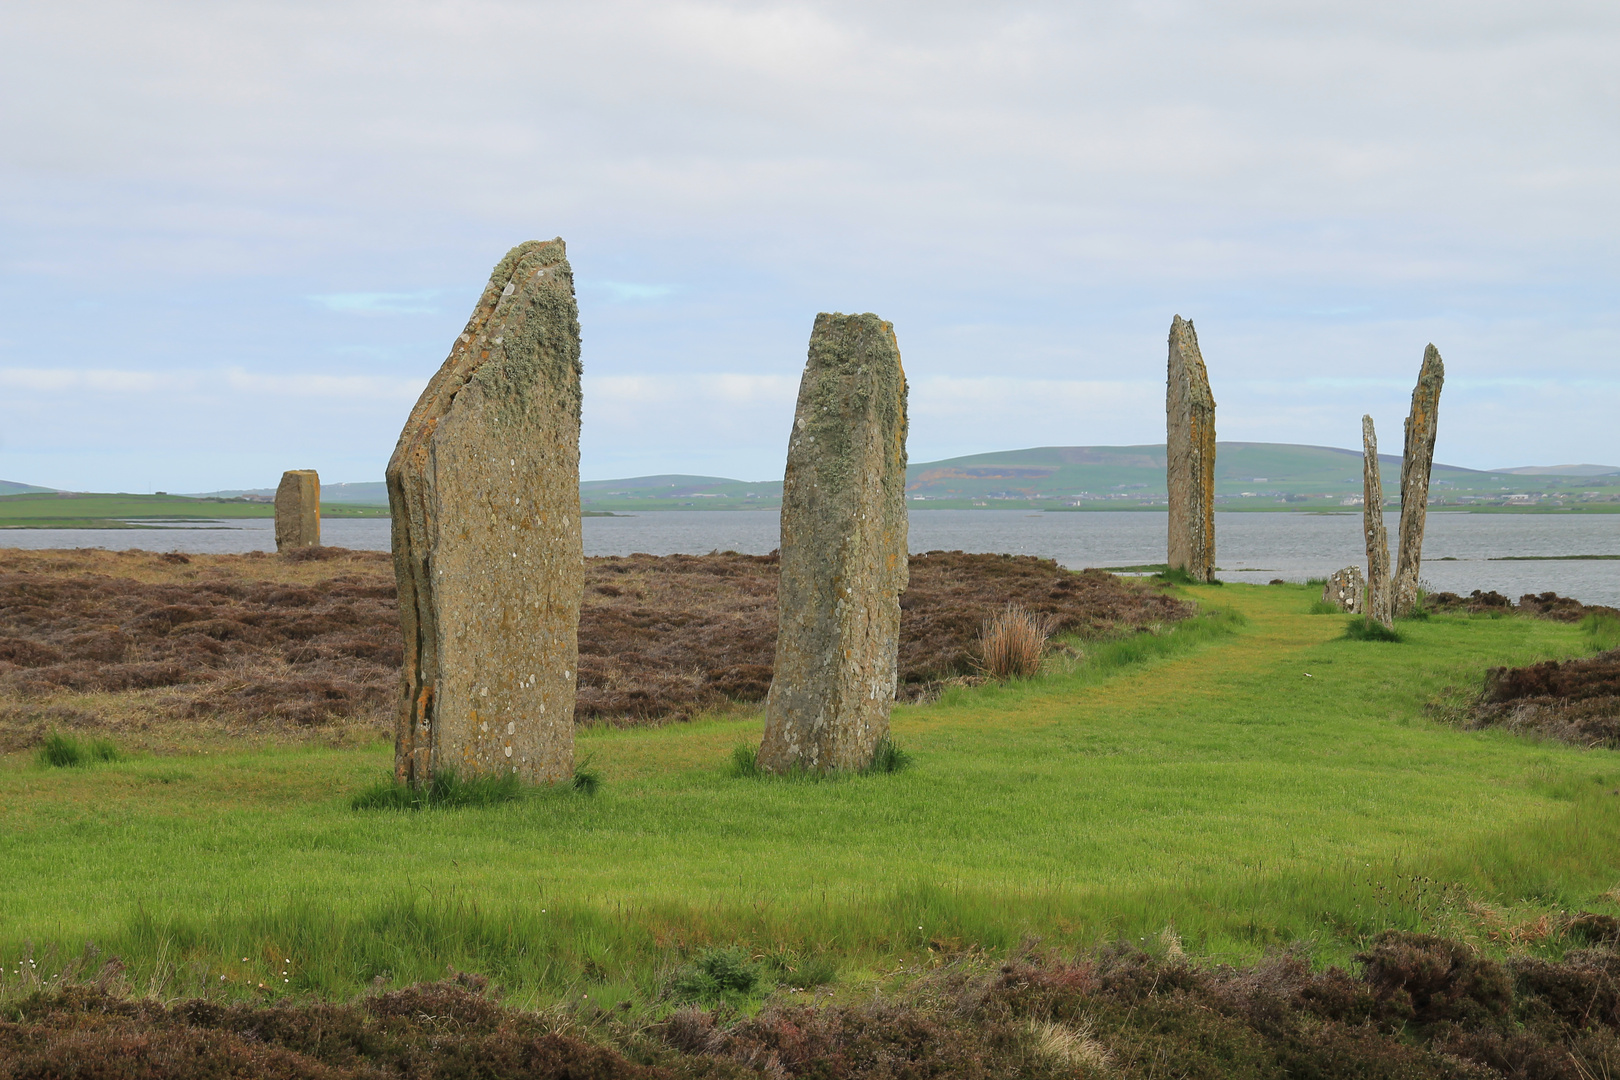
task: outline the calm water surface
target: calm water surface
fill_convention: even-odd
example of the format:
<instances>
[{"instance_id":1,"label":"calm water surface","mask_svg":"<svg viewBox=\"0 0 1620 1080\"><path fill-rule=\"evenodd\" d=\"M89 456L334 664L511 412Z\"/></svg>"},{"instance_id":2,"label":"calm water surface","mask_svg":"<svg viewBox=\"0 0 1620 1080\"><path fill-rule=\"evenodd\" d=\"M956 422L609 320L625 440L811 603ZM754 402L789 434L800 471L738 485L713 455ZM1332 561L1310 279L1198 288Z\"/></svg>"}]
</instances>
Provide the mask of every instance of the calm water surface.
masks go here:
<instances>
[{"instance_id":1,"label":"calm water surface","mask_svg":"<svg viewBox=\"0 0 1620 1080\"><path fill-rule=\"evenodd\" d=\"M1496 562L1502 556L1620 555L1620 515L1567 516L1430 513L1425 540L1423 578L1435 588L1465 593L1473 589L1494 589L1515 598L1524 593L1551 590L1588 602L1620 605L1620 561ZM1157 563L1164 560L1167 522L1163 512L1036 513L998 510L913 510L909 521L913 552L939 549L1039 555L1073 568ZM1305 580L1365 561L1359 514L1217 513L1218 576L1233 581ZM718 549L763 555L778 546L778 514L773 511L662 511L582 521L587 555L704 553ZM219 553L274 550L273 523L268 519L222 522L220 527L122 530L6 530L0 533L0 546L133 548ZM390 523L379 519L329 519L321 526L325 543L360 549L387 550Z\"/></svg>"}]
</instances>

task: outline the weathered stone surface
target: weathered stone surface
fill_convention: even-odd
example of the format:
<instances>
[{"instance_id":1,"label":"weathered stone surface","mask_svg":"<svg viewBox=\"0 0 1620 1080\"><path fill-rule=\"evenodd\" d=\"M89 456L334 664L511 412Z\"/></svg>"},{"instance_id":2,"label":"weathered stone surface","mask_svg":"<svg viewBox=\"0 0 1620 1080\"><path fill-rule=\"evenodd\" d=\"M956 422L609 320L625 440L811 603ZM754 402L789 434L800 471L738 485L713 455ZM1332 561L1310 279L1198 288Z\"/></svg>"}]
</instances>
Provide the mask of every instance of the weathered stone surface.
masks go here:
<instances>
[{"instance_id":1,"label":"weathered stone surface","mask_svg":"<svg viewBox=\"0 0 1620 1080\"><path fill-rule=\"evenodd\" d=\"M1365 614L1389 628L1393 626L1390 589L1390 569L1387 534L1382 513L1383 499L1376 437L1372 417L1363 415L1364 466L1364 530L1368 563Z\"/></svg>"},{"instance_id":2,"label":"weathered stone surface","mask_svg":"<svg viewBox=\"0 0 1620 1080\"><path fill-rule=\"evenodd\" d=\"M907 424L905 378L892 326L873 315L823 314L817 315L799 394L787 460L781 518L778 642L759 764L767 770L852 770L866 767L886 732L895 691L900 612L898 598L908 582L907 516L904 498Z\"/></svg>"},{"instance_id":3,"label":"weathered stone surface","mask_svg":"<svg viewBox=\"0 0 1620 1080\"><path fill-rule=\"evenodd\" d=\"M1192 323L1176 315L1169 336L1167 391L1167 477L1169 497L1168 528L1168 566L1185 570L1196 582L1215 580L1214 471L1216 454L1215 405Z\"/></svg>"},{"instance_id":4,"label":"weathered stone surface","mask_svg":"<svg viewBox=\"0 0 1620 1080\"><path fill-rule=\"evenodd\" d=\"M1416 607L1429 487L1437 428L1437 410L1444 378L1444 367L1439 353L1431 342L1426 348L1418 380L1413 392L1409 414L1405 422L1405 440L1401 474L1402 506L1399 527L1399 557L1393 583L1393 610L1395 614L1405 615Z\"/></svg>"},{"instance_id":5,"label":"weathered stone surface","mask_svg":"<svg viewBox=\"0 0 1620 1080\"><path fill-rule=\"evenodd\" d=\"M1366 581L1359 566L1349 566L1333 574L1325 584L1322 597L1323 601L1337 606L1344 611L1354 614L1362 611Z\"/></svg>"},{"instance_id":6,"label":"weathered stone surface","mask_svg":"<svg viewBox=\"0 0 1620 1080\"><path fill-rule=\"evenodd\" d=\"M278 486L274 504L275 512L275 537L278 552L320 545L320 488L317 470L290 470L285 472Z\"/></svg>"},{"instance_id":7,"label":"weathered stone surface","mask_svg":"<svg viewBox=\"0 0 1620 1080\"><path fill-rule=\"evenodd\" d=\"M446 768L461 776L513 773L530 782L552 782L572 776L578 620L583 577L578 478L581 383L579 327L571 271L561 239L518 245L498 263L464 331L410 414L387 470L404 649L402 686L396 728L396 775L418 785Z\"/></svg>"}]
</instances>

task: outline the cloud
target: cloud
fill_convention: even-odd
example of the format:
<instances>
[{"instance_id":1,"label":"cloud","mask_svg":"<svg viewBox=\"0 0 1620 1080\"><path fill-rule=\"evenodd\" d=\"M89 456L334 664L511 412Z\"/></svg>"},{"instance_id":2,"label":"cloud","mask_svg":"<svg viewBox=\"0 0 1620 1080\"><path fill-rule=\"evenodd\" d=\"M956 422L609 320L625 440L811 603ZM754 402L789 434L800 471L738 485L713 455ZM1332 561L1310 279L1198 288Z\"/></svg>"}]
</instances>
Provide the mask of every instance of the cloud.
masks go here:
<instances>
[{"instance_id":1,"label":"cloud","mask_svg":"<svg viewBox=\"0 0 1620 1080\"><path fill-rule=\"evenodd\" d=\"M128 371L105 369L80 370L57 368L0 368L0 386L21 390L49 393L89 392L103 394L154 393L189 386L194 380L181 373Z\"/></svg>"},{"instance_id":2,"label":"cloud","mask_svg":"<svg viewBox=\"0 0 1620 1080\"><path fill-rule=\"evenodd\" d=\"M368 292L335 293L309 296L310 301L332 312L369 315L382 314L436 314L440 309L432 302L441 295L441 290L425 290L411 293Z\"/></svg>"},{"instance_id":3,"label":"cloud","mask_svg":"<svg viewBox=\"0 0 1620 1080\"><path fill-rule=\"evenodd\" d=\"M285 375L270 375L258 374L235 368L224 373L223 384L232 390L259 395L302 398L356 398L378 401L415 402L426 385L426 380L358 375L332 375L308 373Z\"/></svg>"},{"instance_id":4,"label":"cloud","mask_svg":"<svg viewBox=\"0 0 1620 1080\"><path fill-rule=\"evenodd\" d=\"M580 292L603 292L613 301L623 303L652 301L668 298L676 293L678 287L668 284L643 284L609 281L580 281L576 282Z\"/></svg>"},{"instance_id":5,"label":"cloud","mask_svg":"<svg viewBox=\"0 0 1620 1080\"><path fill-rule=\"evenodd\" d=\"M1440 345L1450 372L1442 430L1457 463L1620 459L1614 425L1600 410L1619 356L1620 142L1613 138L1620 7L1592 0L1292 4L1273 0L965 4L607 0L586 6L541 0L340 0L322 5L13 0L0 41L0 222L0 405L10 440L81 437L104 422L98 400L136 392L185 400L169 419L130 429L120 453L138 458L207 398L223 448L254 439L265 400L373 419L308 426L297 437L357 460L386 458L413 392L436 368L494 262L516 241L564 235L578 276L585 348L588 470L775 472L813 313L872 310L895 322L914 387L914 453L938 456L1041 442L1153 441L1161 427L1164 336L1171 312L1197 318L1226 434L1355 445L1354 420L1368 408L1397 419L1426 340ZM52 483L92 488L96 478L61 475ZM173 476L169 490L210 486Z\"/></svg>"}]
</instances>

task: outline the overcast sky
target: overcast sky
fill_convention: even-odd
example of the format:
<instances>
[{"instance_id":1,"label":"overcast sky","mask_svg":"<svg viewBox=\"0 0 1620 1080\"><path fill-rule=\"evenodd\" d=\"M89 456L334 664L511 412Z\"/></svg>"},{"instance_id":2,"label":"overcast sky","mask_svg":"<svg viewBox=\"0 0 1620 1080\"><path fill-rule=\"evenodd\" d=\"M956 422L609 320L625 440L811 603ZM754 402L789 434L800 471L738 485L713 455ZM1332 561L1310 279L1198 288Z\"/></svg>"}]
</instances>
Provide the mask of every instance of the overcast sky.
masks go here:
<instances>
[{"instance_id":1,"label":"overcast sky","mask_svg":"<svg viewBox=\"0 0 1620 1080\"><path fill-rule=\"evenodd\" d=\"M82 490L194 490L273 485L284 468L317 467L327 482L378 480L411 404L461 328L492 266L515 242L562 235L577 277L586 371L582 474L588 479L665 472L779 478L806 340L817 311L875 312L895 325L911 387L913 461L1024 446L1162 442L1165 342L1172 314L1194 319L1214 389L1219 438L1357 446L1364 411L1394 451L1425 343L1434 341L1447 363L1437 459L1478 468L1620 459L1620 3L1575 2L877 3L199 2L9 1L0 7L0 478Z\"/></svg>"}]
</instances>

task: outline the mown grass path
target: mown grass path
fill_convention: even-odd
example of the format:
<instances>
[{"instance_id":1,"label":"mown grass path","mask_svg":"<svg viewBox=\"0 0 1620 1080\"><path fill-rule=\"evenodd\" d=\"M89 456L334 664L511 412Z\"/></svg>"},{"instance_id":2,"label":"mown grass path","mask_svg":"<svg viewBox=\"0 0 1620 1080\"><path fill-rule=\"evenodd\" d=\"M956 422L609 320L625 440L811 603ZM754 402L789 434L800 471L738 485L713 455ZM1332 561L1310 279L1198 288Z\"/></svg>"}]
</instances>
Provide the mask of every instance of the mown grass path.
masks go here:
<instances>
[{"instance_id":1,"label":"mown grass path","mask_svg":"<svg viewBox=\"0 0 1620 1080\"><path fill-rule=\"evenodd\" d=\"M758 721L716 721L650 730L582 732L578 748L607 779L596 798L550 792L520 804L462 811L354 812L348 799L388 767L388 750L301 750L146 759L82 770L44 770L16 756L0 772L0 961L12 968L25 941L64 957L90 939L167 980L262 982L270 954L295 961L285 987L347 992L376 976L432 978L454 963L541 992L583 980L645 990L671 958L710 940L837 955L860 967L973 945L1008 947L1030 932L1077 945L1176 928L1191 951L1233 957L1302 939L1337 957L1383 926L1431 927L1485 941L1540 913L1598 904L1620 876L1620 770L1613 755L1436 725L1423 706L1448 685L1476 684L1485 666L1585 652L1576 628L1528 619L1439 618L1405 626L1401 645L1342 640L1343 618L1307 615L1308 592L1296 586L1188 589L1203 602L1237 609L1248 621L1227 636L1186 632L1100 649L1098 662L1020 685L954 691L932 706L897 709L893 731L918 762L906 773L825 781L737 779L723 769L734 745L758 738ZM1132 648L1150 655L1136 665L1112 666Z\"/></svg>"}]
</instances>

